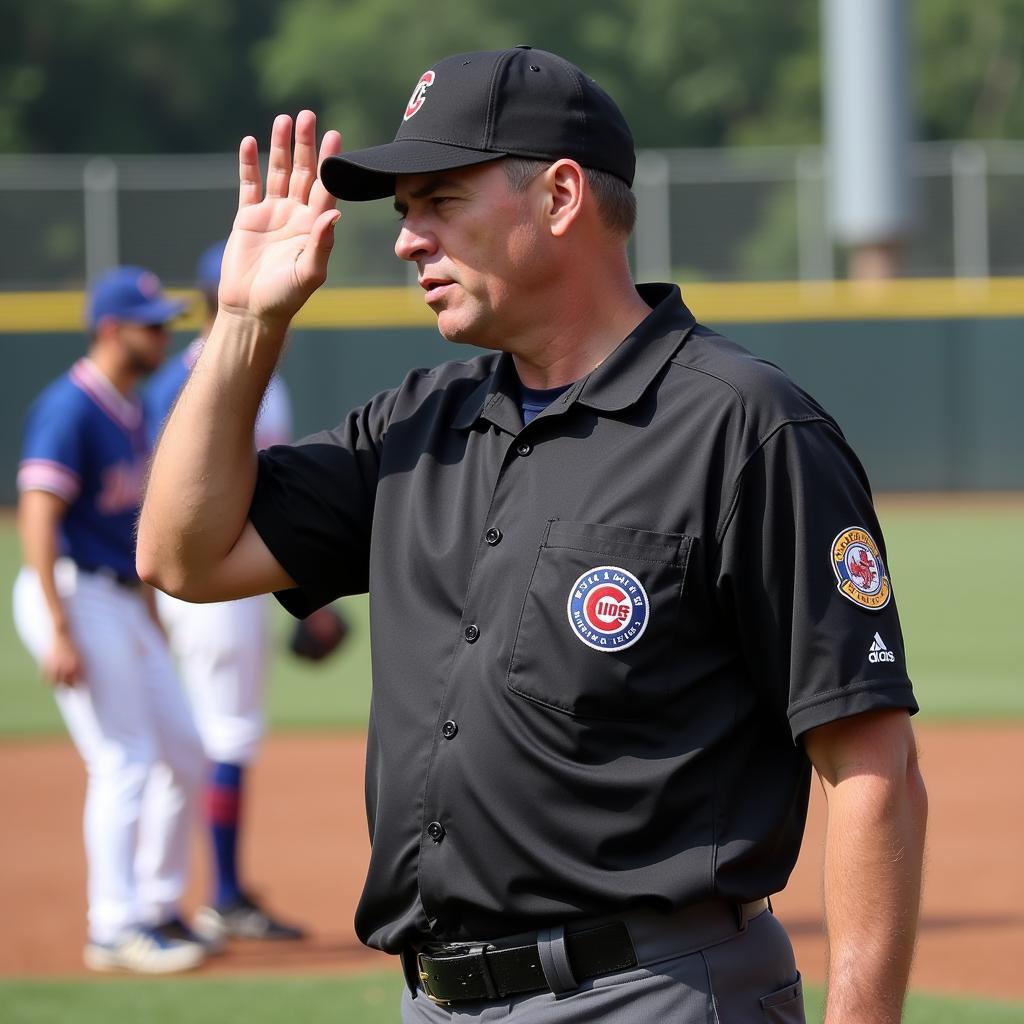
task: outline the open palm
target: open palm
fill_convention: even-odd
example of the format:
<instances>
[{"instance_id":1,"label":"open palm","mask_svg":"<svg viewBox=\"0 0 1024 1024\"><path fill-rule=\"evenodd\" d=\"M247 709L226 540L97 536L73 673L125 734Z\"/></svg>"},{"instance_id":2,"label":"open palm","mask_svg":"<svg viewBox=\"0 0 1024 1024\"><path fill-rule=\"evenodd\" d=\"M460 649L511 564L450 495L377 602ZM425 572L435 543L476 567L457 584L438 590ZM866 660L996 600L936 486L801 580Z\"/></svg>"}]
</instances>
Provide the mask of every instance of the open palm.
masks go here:
<instances>
[{"instance_id":1,"label":"open palm","mask_svg":"<svg viewBox=\"0 0 1024 1024\"><path fill-rule=\"evenodd\" d=\"M292 152L292 118L280 114L273 124L266 189L263 193L256 140L250 136L242 141L239 153L239 206L220 270L219 303L223 309L269 321L288 322L326 278L327 263L333 243L333 227L339 217L334 199L318 179L317 168L325 157L340 152L341 142L338 132L326 132L317 155L315 114L303 110L295 120L294 158Z\"/></svg>"}]
</instances>

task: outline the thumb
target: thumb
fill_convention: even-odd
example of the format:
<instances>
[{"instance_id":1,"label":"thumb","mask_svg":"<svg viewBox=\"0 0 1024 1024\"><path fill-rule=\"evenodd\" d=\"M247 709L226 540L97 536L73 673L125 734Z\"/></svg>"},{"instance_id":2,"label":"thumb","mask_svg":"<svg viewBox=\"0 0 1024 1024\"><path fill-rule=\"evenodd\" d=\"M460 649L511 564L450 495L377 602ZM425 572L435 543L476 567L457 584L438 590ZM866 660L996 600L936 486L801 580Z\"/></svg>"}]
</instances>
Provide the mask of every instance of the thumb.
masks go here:
<instances>
[{"instance_id":1,"label":"thumb","mask_svg":"<svg viewBox=\"0 0 1024 1024\"><path fill-rule=\"evenodd\" d=\"M299 279L318 288L326 279L328 261L334 245L334 228L341 216L340 210L332 209L321 214L314 223L310 231L308 242L300 254L296 268Z\"/></svg>"}]
</instances>

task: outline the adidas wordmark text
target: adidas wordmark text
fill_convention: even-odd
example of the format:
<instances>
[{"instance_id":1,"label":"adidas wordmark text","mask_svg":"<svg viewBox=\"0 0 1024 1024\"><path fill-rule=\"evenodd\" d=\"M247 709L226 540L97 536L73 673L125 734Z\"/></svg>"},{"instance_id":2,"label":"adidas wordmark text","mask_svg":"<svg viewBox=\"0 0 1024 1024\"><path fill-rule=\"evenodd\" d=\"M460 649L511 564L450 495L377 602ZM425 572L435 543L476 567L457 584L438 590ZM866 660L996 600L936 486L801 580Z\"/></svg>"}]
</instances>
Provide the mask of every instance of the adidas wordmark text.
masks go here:
<instances>
[{"instance_id":1,"label":"adidas wordmark text","mask_svg":"<svg viewBox=\"0 0 1024 1024\"><path fill-rule=\"evenodd\" d=\"M889 662L895 662L895 654L887 648L879 633L875 632L869 651L868 659L870 663Z\"/></svg>"}]
</instances>

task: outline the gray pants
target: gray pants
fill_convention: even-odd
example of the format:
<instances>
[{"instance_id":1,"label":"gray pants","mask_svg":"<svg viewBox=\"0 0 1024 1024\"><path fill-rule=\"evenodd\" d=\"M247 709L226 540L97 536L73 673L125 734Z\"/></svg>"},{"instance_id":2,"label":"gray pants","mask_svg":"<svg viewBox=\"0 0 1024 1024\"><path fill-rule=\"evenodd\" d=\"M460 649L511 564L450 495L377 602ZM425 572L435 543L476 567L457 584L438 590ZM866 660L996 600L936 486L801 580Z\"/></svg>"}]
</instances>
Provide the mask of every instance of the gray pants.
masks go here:
<instances>
[{"instance_id":1,"label":"gray pants","mask_svg":"<svg viewBox=\"0 0 1024 1024\"><path fill-rule=\"evenodd\" d=\"M574 989L556 996L548 991L495 1001L464 1003L449 1007L436 1006L420 991L414 1000L406 990L402 1004L402 1024L489 1024L500 1020L518 1024L792 1024L805 1024L802 990L788 935L770 912L763 912L748 922L744 929L699 950L673 955L671 934L652 942L649 936L638 948L639 967L587 980Z\"/></svg>"}]
</instances>

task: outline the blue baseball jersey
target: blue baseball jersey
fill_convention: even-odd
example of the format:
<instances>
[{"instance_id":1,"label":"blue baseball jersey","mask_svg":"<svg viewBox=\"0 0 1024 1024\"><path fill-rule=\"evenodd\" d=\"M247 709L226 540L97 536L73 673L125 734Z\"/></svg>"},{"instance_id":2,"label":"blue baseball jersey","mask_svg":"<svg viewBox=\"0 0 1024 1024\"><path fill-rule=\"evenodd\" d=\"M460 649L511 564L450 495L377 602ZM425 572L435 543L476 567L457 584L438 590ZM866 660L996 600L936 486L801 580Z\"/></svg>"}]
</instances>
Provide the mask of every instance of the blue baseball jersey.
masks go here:
<instances>
[{"instance_id":1,"label":"blue baseball jersey","mask_svg":"<svg viewBox=\"0 0 1024 1024\"><path fill-rule=\"evenodd\" d=\"M167 360L159 370L150 377L143 394L143 400L145 404L150 443L155 445L158 434L193 366L197 359L201 345L198 340L192 342L185 350Z\"/></svg>"},{"instance_id":2,"label":"blue baseball jersey","mask_svg":"<svg viewBox=\"0 0 1024 1024\"><path fill-rule=\"evenodd\" d=\"M198 338L179 354L168 360L149 380L143 393L151 445L155 444L164 421L170 412L178 395L199 357L203 342L203 338ZM255 424L255 442L257 449L265 449L274 445L290 443L292 435L292 414L290 398L283 380L276 371L271 377Z\"/></svg>"},{"instance_id":3,"label":"blue baseball jersey","mask_svg":"<svg viewBox=\"0 0 1024 1024\"><path fill-rule=\"evenodd\" d=\"M144 410L140 398L123 396L89 359L81 359L62 377L50 384L33 403L27 418L18 479L18 491L41 490L53 493L68 502L68 510L61 524L62 552L83 566L110 569L121 575L135 576L134 528L141 499L150 447Z\"/></svg>"}]
</instances>

